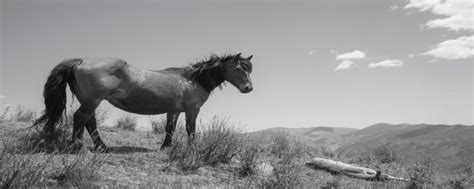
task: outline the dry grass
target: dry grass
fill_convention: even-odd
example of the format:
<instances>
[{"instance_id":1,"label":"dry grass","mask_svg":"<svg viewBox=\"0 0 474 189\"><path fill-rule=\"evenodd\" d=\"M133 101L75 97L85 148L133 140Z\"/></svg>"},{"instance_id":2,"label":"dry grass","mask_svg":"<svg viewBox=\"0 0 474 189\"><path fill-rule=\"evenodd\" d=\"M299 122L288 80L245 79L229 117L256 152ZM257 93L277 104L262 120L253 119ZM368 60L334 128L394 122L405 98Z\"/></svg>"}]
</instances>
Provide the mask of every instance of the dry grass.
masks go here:
<instances>
[{"instance_id":1,"label":"dry grass","mask_svg":"<svg viewBox=\"0 0 474 189\"><path fill-rule=\"evenodd\" d=\"M167 131L165 131L166 125L166 117L164 116L158 116L150 120L151 125L152 129L152 132L156 134L163 134Z\"/></svg>"},{"instance_id":2,"label":"dry grass","mask_svg":"<svg viewBox=\"0 0 474 189\"><path fill-rule=\"evenodd\" d=\"M54 169L53 173L48 177L58 182L57 183L62 186L67 186L78 187L88 185L88 183L95 181L100 178L98 172L107 160L109 156L106 154L93 154L86 151L82 151L77 155L71 158L65 156L61 156L61 167Z\"/></svg>"},{"instance_id":3,"label":"dry grass","mask_svg":"<svg viewBox=\"0 0 474 189\"><path fill-rule=\"evenodd\" d=\"M174 134L174 138L171 147L168 151L168 161L173 162L177 162L181 169L186 170L193 170L197 169L203 165L215 166L219 163L229 163L232 158L241 151L241 131L234 125L230 123L228 118L224 117L218 117L216 116L208 123L200 127L200 132L196 133L194 139L190 141L185 133L179 131ZM182 127L179 124L178 127Z\"/></svg>"},{"instance_id":4,"label":"dry grass","mask_svg":"<svg viewBox=\"0 0 474 189\"><path fill-rule=\"evenodd\" d=\"M33 187L178 187L202 187L206 188L225 187L268 188L474 188L472 164L459 167L453 167L451 172L439 168L441 164L446 164L450 161L439 161L420 156L414 152L401 152L395 144L383 145L366 150L356 157L349 157L339 153L330 155L323 150L309 153L308 148L294 138L284 134L278 134L267 138L243 133L225 117L217 117L199 127L194 141L189 142L183 124L178 125L171 148L164 151L157 150L164 136L146 132L130 132L116 128L100 128L102 137L111 150L111 154L94 154L87 152L76 154L67 154L67 142L70 138L72 113L69 113L68 121L58 127L58 142L49 146L44 143L40 134L41 126L36 129L27 130L15 129L16 124L26 128L27 123L6 122L0 123L0 138L2 139L0 159L0 187L24 188ZM396 176L411 178L411 182L374 182L355 179L340 175L334 175L305 167L303 162L314 157L324 157L368 167ZM87 136L85 145L93 145ZM51 152L44 155L45 151Z\"/></svg>"}]
</instances>

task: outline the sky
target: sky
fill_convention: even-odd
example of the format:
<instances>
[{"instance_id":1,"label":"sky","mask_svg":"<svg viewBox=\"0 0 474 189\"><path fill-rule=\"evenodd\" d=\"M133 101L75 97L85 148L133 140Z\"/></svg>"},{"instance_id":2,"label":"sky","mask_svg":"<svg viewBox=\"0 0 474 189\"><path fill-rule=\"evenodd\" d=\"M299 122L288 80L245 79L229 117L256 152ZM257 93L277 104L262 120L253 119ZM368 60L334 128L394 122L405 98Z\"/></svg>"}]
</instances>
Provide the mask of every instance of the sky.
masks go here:
<instances>
[{"instance_id":1,"label":"sky","mask_svg":"<svg viewBox=\"0 0 474 189\"><path fill-rule=\"evenodd\" d=\"M199 118L204 122L215 115L229 116L232 121L245 126L246 130L258 130L273 127L305 127L326 126L360 128L381 122L388 123L473 124L474 114L473 90L474 36L474 3L466 0L382 0L264 1L196 1L122 0L116 1L66 0L1 0L1 23L0 106L21 105L39 110L43 108L42 89L50 70L63 59L75 57L119 57L136 66L146 69L163 69L169 67L185 66L214 54L241 53L245 56L254 55L252 79L255 88L250 94L241 94L231 85L214 92L202 108ZM125 114L104 101L100 108L109 111L112 118ZM139 120L147 120L150 116L141 116Z\"/></svg>"}]
</instances>

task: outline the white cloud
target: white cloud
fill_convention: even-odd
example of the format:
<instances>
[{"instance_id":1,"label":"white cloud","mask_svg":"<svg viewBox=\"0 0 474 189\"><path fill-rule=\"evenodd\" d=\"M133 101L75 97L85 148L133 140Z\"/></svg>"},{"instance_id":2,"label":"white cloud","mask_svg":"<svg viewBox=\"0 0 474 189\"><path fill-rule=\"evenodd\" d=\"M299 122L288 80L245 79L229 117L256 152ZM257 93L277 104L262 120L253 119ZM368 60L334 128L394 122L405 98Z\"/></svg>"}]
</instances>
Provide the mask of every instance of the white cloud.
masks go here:
<instances>
[{"instance_id":1,"label":"white cloud","mask_svg":"<svg viewBox=\"0 0 474 189\"><path fill-rule=\"evenodd\" d=\"M350 60L343 60L345 61L341 61L343 62L341 63L336 67L335 71L345 70L350 68L356 63Z\"/></svg>"},{"instance_id":2,"label":"white cloud","mask_svg":"<svg viewBox=\"0 0 474 189\"><path fill-rule=\"evenodd\" d=\"M422 54L423 55L429 55L433 56L437 58L448 59L463 59L467 58L474 57L474 35L470 36L463 36L459 38L455 39L447 40L438 44L437 46L427 52Z\"/></svg>"},{"instance_id":3,"label":"white cloud","mask_svg":"<svg viewBox=\"0 0 474 189\"><path fill-rule=\"evenodd\" d=\"M337 54L336 60L343 60L356 59L360 59L365 58L365 52L357 50L354 50L354 51L338 55Z\"/></svg>"},{"instance_id":4,"label":"white cloud","mask_svg":"<svg viewBox=\"0 0 474 189\"><path fill-rule=\"evenodd\" d=\"M8 97L5 96L0 94L0 99L4 99Z\"/></svg>"},{"instance_id":5,"label":"white cloud","mask_svg":"<svg viewBox=\"0 0 474 189\"><path fill-rule=\"evenodd\" d=\"M374 63L370 63L368 66L371 68L377 68L382 67L386 68L393 67L400 67L404 65L404 62L400 60L385 60L380 62Z\"/></svg>"},{"instance_id":6,"label":"white cloud","mask_svg":"<svg viewBox=\"0 0 474 189\"><path fill-rule=\"evenodd\" d=\"M311 50L308 52L308 56L310 56L315 53L317 52L315 50Z\"/></svg>"},{"instance_id":7,"label":"white cloud","mask_svg":"<svg viewBox=\"0 0 474 189\"><path fill-rule=\"evenodd\" d=\"M409 1L407 5L403 8L407 9L412 8L418 9L422 11L425 11L432 8L436 5L440 3L442 1L440 0L407 0Z\"/></svg>"},{"instance_id":8,"label":"white cloud","mask_svg":"<svg viewBox=\"0 0 474 189\"><path fill-rule=\"evenodd\" d=\"M410 59L416 56L413 54L409 54L408 57Z\"/></svg>"},{"instance_id":9,"label":"white cloud","mask_svg":"<svg viewBox=\"0 0 474 189\"><path fill-rule=\"evenodd\" d=\"M430 20L425 25L430 28L445 28L456 31L463 30L474 31L474 16L473 12L474 8L474 3L470 0L443 0L445 1L437 0L409 0L407 5L404 7L407 9L416 9L420 11L426 11L430 10L434 14L439 16L443 16L445 18L441 18Z\"/></svg>"}]
</instances>

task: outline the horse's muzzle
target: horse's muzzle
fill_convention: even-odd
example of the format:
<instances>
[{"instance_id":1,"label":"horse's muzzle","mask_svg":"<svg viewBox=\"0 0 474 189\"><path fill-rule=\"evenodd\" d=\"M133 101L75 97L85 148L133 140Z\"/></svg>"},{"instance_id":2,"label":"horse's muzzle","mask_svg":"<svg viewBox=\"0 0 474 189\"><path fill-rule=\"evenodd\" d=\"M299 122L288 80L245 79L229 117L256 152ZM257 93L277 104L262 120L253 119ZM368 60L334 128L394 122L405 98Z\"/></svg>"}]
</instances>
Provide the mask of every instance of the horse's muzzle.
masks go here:
<instances>
[{"instance_id":1,"label":"horse's muzzle","mask_svg":"<svg viewBox=\"0 0 474 189\"><path fill-rule=\"evenodd\" d=\"M252 85L251 84L247 84L239 90L241 91L239 92L244 93L248 93L252 91L253 89Z\"/></svg>"}]
</instances>

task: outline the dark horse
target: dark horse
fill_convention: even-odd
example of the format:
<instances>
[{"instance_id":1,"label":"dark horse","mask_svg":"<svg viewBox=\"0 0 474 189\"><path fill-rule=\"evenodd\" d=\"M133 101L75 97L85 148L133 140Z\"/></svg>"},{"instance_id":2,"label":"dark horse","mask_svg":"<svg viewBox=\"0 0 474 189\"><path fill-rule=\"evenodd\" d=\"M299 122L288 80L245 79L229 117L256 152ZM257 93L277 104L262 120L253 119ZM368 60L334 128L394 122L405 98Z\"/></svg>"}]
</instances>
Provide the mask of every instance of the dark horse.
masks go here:
<instances>
[{"instance_id":1,"label":"dark horse","mask_svg":"<svg viewBox=\"0 0 474 189\"><path fill-rule=\"evenodd\" d=\"M67 59L58 64L51 72L44 87L44 95L45 110L43 114L34 124L40 124L46 122L43 131L47 140L53 141L56 137L55 132L55 125L61 121L66 104L66 87L68 83L72 93L80 101L80 106L74 114L72 144L76 147L82 147L84 128L86 128L95 144L95 149L103 151L108 150L96 129L95 110L104 99L116 107L128 112L147 115L167 113L166 136L161 149L170 145L180 112L185 112L186 120L186 131L190 137L194 136L196 119L201 107L206 101L213 90L228 81L243 93L249 93L253 89L250 77L252 70L251 56L244 58L240 53L235 55L216 56L212 55L209 59L182 68L169 68L162 70L143 70L129 64L123 60L115 58L85 58Z\"/></svg>"}]
</instances>

